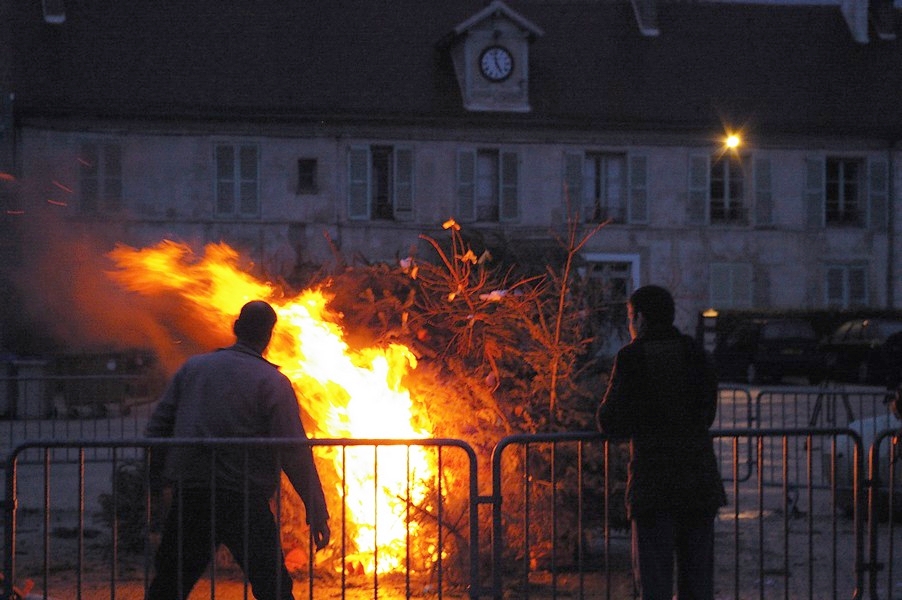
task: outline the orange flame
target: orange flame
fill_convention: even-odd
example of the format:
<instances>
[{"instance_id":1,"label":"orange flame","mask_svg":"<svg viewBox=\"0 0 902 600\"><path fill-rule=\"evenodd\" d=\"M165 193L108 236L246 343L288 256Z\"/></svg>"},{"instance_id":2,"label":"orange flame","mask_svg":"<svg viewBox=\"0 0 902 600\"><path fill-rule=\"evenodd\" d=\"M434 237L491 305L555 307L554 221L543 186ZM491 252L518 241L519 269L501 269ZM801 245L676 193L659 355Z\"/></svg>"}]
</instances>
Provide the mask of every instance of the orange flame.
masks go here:
<instances>
[{"instance_id":1,"label":"orange flame","mask_svg":"<svg viewBox=\"0 0 902 600\"><path fill-rule=\"evenodd\" d=\"M109 254L119 268L110 275L125 288L146 295L175 294L207 327L226 335L241 306L249 300L264 299L272 304L279 317L266 358L279 365L295 386L311 437L366 439L375 438L410 439L428 437L428 432L412 425L413 405L409 392L402 385L403 376L416 367L416 357L403 345L352 350L344 340L338 316L327 311L329 297L322 289L308 289L289 299L271 284L262 282L240 270L238 253L226 244L209 244L199 259L187 245L167 241L141 250L119 245ZM407 504L417 505L426 496L427 482L435 473L434 461L421 447L387 446L379 449L375 459L373 447L349 447L344 454L334 447L329 453L338 482L334 494L342 499L350 521L357 561L368 572L390 572L402 567L407 536L415 538L417 525L404 519Z\"/></svg>"}]
</instances>

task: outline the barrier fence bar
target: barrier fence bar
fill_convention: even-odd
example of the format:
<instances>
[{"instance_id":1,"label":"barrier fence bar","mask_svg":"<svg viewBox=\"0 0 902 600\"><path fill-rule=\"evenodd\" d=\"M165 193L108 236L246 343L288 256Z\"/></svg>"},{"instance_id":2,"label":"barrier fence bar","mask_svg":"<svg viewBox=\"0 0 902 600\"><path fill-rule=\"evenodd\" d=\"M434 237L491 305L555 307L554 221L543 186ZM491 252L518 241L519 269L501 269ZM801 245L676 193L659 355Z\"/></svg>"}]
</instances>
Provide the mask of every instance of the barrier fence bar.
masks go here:
<instances>
[{"instance_id":1,"label":"barrier fence bar","mask_svg":"<svg viewBox=\"0 0 902 600\"><path fill-rule=\"evenodd\" d=\"M325 493L341 503L332 513L333 541L326 554L299 553L303 559L293 570L298 598L326 590L343 598L368 587L373 597L628 598L635 594L630 557L629 526L622 507L628 444L595 432L511 435L497 443L490 460L491 495L478 496L476 455L470 446L460 440L212 440L34 441L16 447L7 462L4 516L4 589L29 577L46 597L133 598L149 580L160 505L151 492L149 464L130 457L179 445L245 449L262 445L311 445L322 473L341 474ZM716 519L718 598L895 598L902 589L902 571L896 564L902 547L899 434L897 421L866 444L861 432L848 428L716 429L711 434L719 453L729 500ZM350 542L355 531L348 502L357 490L373 496L388 483L383 468L400 468L405 480L392 488L404 506L389 519L404 526L397 570L367 570L363 564L385 565L392 555L380 549L366 556ZM414 456L426 450L436 469L423 496L413 498ZM208 593L243 583L227 561L213 563ZM349 461L362 459L374 478L362 482L349 476ZM284 501L276 505L280 521L297 522L299 510ZM756 472L744 478L750 444ZM430 547L424 555L411 552L411 544L424 542ZM380 520L370 535L376 541L385 533ZM91 454L111 457L106 461L87 458ZM479 516L482 506L490 506L491 514ZM38 460L18 461L27 454Z\"/></svg>"},{"instance_id":2,"label":"barrier fence bar","mask_svg":"<svg viewBox=\"0 0 902 600\"><path fill-rule=\"evenodd\" d=\"M316 439L307 441L239 438L195 440L170 438L116 441L33 441L16 447L6 463L6 495L4 531L3 599L11 597L11 586L33 580L37 594L50 598L141 598L152 571L153 550L159 540L158 520L166 511L151 483L149 461L120 460L121 452L159 452L177 446L202 448L212 453L230 452L246 454L262 447L312 447L331 512L332 543L318 555L308 551L312 548L300 505L293 493L276 495L275 512L284 528L280 531L297 597L314 597L314 593L357 597L367 586L372 597L410 597L424 595L434 598L477 597L480 557L476 457L471 447L461 440L437 439ZM201 595L239 593L244 583L236 564L220 553L211 564L209 575L198 583ZM369 501L386 493L398 503L387 509ZM108 462L84 459L94 449L104 449L111 458ZM351 517L353 507L365 506L370 525ZM363 461L368 480L356 479L352 461ZM44 462L19 464L18 457L39 452ZM26 509L20 499L27 495L37 495L28 499L36 508ZM74 465L67 456L74 450L80 458ZM426 482L427 486L413 493L410 486ZM374 541L369 550L360 543L362 538ZM216 503L216 490L212 488L211 502ZM397 471L403 480L392 483ZM294 523L304 532L299 538Z\"/></svg>"},{"instance_id":3,"label":"barrier fence bar","mask_svg":"<svg viewBox=\"0 0 902 600\"><path fill-rule=\"evenodd\" d=\"M864 445L868 446L882 429L892 426L894 419L888 405L889 397L885 389L867 388L775 386L760 388L754 399L754 415L751 427L760 428L852 428L864 439ZM773 470L773 465L779 464L781 448L766 441L761 457L762 461L758 468L763 472L765 485L780 485L781 475ZM789 468L793 471L792 478L797 479L804 476L806 448L804 438L792 439L789 451ZM814 485L826 488L830 485L827 472L823 471L815 477ZM847 459L841 447L838 459L842 465ZM820 453L826 452L824 448L816 448Z\"/></svg>"},{"instance_id":4,"label":"barrier fence bar","mask_svg":"<svg viewBox=\"0 0 902 600\"><path fill-rule=\"evenodd\" d=\"M859 435L850 429L806 427L711 431L720 448L730 448L729 456L720 455L721 464L730 465L726 485L729 501L716 518L717 554L715 584L718 598L861 598L865 592L864 579L875 575L866 545L867 484L862 443ZM636 589L631 568L629 525L622 512L625 442L593 432L510 435L499 442L492 455L493 541L491 574L493 598L633 598ZM758 470L752 479L736 476L745 466L748 439L753 441L755 464L764 464L783 477L778 486L766 480L764 471ZM834 485L825 488L818 484L824 469L822 447L835 449L825 458ZM839 486L850 488L852 503L849 514L837 500ZM848 453L849 473L837 473L836 448ZM795 447L805 448L801 473L793 467ZM886 544L890 549L899 547L902 542L891 534ZM776 458L765 458L771 447L781 448Z\"/></svg>"},{"instance_id":5,"label":"barrier fence bar","mask_svg":"<svg viewBox=\"0 0 902 600\"><path fill-rule=\"evenodd\" d=\"M135 375L72 375L12 376L0 377L0 427L2 443L0 450L4 455L18 445L27 441L43 439L64 440L120 440L140 437L157 399L153 386L146 377ZM92 448L87 455L88 460L109 458L100 454L108 448ZM70 449L56 449L56 453L69 452L72 463L77 461L77 451ZM22 454L18 462L37 460L41 458Z\"/></svg>"}]
</instances>

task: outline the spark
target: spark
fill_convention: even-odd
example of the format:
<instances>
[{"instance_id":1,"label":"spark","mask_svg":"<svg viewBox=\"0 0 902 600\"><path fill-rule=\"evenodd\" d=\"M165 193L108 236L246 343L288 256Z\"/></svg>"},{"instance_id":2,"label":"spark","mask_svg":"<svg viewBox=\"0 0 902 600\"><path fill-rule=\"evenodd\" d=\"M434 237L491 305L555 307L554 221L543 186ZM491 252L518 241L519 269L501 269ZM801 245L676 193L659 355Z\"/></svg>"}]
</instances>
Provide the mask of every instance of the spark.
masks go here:
<instances>
[{"instance_id":1,"label":"spark","mask_svg":"<svg viewBox=\"0 0 902 600\"><path fill-rule=\"evenodd\" d=\"M65 185L58 181L54 180L51 182L57 187L64 191L69 193L73 193L73 189Z\"/></svg>"}]
</instances>

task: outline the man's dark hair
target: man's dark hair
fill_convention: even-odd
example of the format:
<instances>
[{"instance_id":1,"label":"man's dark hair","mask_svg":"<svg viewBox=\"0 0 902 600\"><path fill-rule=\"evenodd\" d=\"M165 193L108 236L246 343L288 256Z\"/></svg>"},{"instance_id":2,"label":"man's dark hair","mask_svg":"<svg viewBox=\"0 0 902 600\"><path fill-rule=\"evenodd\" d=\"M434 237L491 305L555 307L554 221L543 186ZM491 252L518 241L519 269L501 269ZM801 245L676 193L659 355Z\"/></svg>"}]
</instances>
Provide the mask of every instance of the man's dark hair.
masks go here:
<instances>
[{"instance_id":1,"label":"man's dark hair","mask_svg":"<svg viewBox=\"0 0 902 600\"><path fill-rule=\"evenodd\" d=\"M267 343L277 319L275 311L267 302L258 300L249 302L243 306L233 328L234 333L239 340L253 344Z\"/></svg>"},{"instance_id":2,"label":"man's dark hair","mask_svg":"<svg viewBox=\"0 0 902 600\"><path fill-rule=\"evenodd\" d=\"M633 292L629 299L634 311L642 314L650 325L672 325L675 317L675 302L669 291L662 287L654 285L648 285L639 288Z\"/></svg>"}]
</instances>

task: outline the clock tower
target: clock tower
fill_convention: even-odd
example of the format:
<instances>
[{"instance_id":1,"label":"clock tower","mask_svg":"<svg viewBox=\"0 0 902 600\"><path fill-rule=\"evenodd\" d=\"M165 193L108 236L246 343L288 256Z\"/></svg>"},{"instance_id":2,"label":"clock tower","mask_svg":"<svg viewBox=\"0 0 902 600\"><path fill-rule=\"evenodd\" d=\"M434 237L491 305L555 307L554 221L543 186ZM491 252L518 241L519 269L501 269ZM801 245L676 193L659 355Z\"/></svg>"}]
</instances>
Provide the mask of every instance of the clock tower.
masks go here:
<instances>
[{"instance_id":1,"label":"clock tower","mask_svg":"<svg viewBox=\"0 0 902 600\"><path fill-rule=\"evenodd\" d=\"M453 29L448 45L465 108L475 112L529 112L529 48L532 41L543 34L542 30L511 9L500 0L493 0L489 5Z\"/></svg>"}]
</instances>

